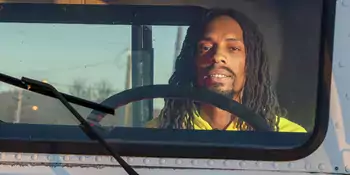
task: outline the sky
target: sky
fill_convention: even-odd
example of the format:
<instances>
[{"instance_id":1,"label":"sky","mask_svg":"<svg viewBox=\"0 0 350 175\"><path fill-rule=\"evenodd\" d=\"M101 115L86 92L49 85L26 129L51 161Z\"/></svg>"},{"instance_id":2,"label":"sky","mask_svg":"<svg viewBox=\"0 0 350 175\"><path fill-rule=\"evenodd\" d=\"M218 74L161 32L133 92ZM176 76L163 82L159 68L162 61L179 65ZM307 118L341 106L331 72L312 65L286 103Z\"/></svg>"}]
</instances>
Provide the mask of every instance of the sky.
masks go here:
<instances>
[{"instance_id":1,"label":"sky","mask_svg":"<svg viewBox=\"0 0 350 175\"><path fill-rule=\"evenodd\" d=\"M45 80L57 87L62 92L68 93L69 87L71 87L74 80L80 79L86 81L90 84L105 80L112 84L114 89L121 90L125 90L126 70L128 49L131 49L131 26L125 25L98 25L66 24L52 24L0 23L0 48L1 72L19 78L23 76L40 80ZM177 26L153 26L153 46L155 51L154 56L154 84L166 84L169 78L172 73L175 49L175 44L177 33ZM12 87L6 85L2 87L2 91ZM184 27L183 35L184 37L187 27Z\"/></svg>"}]
</instances>

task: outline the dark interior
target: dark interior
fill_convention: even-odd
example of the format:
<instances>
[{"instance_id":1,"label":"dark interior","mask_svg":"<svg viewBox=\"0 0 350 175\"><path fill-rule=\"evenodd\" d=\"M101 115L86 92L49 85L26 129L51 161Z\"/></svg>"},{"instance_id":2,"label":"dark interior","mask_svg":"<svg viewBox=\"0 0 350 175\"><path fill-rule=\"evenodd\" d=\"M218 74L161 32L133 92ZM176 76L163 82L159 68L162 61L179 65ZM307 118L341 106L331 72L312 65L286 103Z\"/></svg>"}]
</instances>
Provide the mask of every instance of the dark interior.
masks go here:
<instances>
[{"instance_id":1,"label":"dark interior","mask_svg":"<svg viewBox=\"0 0 350 175\"><path fill-rule=\"evenodd\" d=\"M268 54L270 61L270 69L272 74L272 78L279 98L280 105L287 110L287 118L305 127L308 131L312 131L314 126L314 121L316 113L318 73L319 61L319 51L321 31L322 3L318 0L311 0L307 1L301 0L281 1L269 0L267 1L234 1L232 7L237 7L236 10L243 12L251 18L258 24L259 28L264 35Z\"/></svg>"}]
</instances>

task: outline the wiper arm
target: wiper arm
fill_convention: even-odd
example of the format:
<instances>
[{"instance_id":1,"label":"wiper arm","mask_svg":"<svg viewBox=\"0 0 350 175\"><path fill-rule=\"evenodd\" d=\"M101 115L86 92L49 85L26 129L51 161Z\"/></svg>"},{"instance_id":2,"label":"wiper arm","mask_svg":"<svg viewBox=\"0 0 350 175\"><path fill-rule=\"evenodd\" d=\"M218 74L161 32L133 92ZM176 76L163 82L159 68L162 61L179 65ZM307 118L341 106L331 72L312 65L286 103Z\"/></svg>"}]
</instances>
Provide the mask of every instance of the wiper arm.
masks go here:
<instances>
[{"instance_id":1,"label":"wiper arm","mask_svg":"<svg viewBox=\"0 0 350 175\"><path fill-rule=\"evenodd\" d=\"M84 133L92 139L92 140L97 139L100 144L113 156L129 175L138 175L138 173L128 164L124 161L120 155L113 151L113 150L99 134L95 131L93 129L85 119L71 106L62 94L58 92L56 88L51 85L47 83L45 83L35 80L23 77L22 76L22 81L28 86L34 86L42 88L43 90L47 90L52 92L66 107L79 121L81 125L80 126Z\"/></svg>"},{"instance_id":2,"label":"wiper arm","mask_svg":"<svg viewBox=\"0 0 350 175\"><path fill-rule=\"evenodd\" d=\"M22 81L16 78L0 73L0 81L24 89L41 94L47 96L55 98L57 98L57 96L53 94L51 90L43 88L40 86L32 86L29 90L28 88ZM79 98L67 94L61 93L60 94L69 102L82 106L109 114L113 115L116 113L115 112L114 108L108 107L103 105Z\"/></svg>"}]
</instances>

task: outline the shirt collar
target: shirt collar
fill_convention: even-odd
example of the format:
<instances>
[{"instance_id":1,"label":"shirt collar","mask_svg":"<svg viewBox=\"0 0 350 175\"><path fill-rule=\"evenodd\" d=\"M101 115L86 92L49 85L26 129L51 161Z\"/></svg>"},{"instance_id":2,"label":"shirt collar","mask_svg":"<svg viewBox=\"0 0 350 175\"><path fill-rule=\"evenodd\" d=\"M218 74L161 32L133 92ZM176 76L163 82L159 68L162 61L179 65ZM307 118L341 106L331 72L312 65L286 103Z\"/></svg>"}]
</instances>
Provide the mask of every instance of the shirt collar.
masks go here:
<instances>
[{"instance_id":1,"label":"shirt collar","mask_svg":"<svg viewBox=\"0 0 350 175\"><path fill-rule=\"evenodd\" d=\"M201 117L198 112L194 112L194 118L193 123L198 129L209 130L213 130L213 129L208 122ZM235 122L231 122L231 123L227 128L226 130L237 130L236 124Z\"/></svg>"}]
</instances>

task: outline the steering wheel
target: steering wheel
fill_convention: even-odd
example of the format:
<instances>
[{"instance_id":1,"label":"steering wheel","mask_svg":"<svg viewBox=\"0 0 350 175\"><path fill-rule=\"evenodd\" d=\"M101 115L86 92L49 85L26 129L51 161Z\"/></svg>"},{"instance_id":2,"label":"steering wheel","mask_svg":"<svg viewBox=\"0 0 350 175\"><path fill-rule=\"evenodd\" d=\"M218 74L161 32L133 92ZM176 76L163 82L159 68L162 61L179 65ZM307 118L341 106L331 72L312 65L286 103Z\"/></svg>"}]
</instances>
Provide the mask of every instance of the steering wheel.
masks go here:
<instances>
[{"instance_id":1,"label":"steering wheel","mask_svg":"<svg viewBox=\"0 0 350 175\"><path fill-rule=\"evenodd\" d=\"M127 104L131 102L138 101L143 99L164 98L189 98L195 101L207 103L220 108L234 114L252 127L257 131L272 131L272 128L268 125L266 120L262 117L256 114L241 104L220 94L210 91L206 89L201 89L188 87L184 87L168 85L147 85L126 90L116 94L104 100L101 104L115 109L119 107ZM87 120L90 122L98 124L104 118L106 114L96 110L94 110L88 115Z\"/></svg>"}]
</instances>

